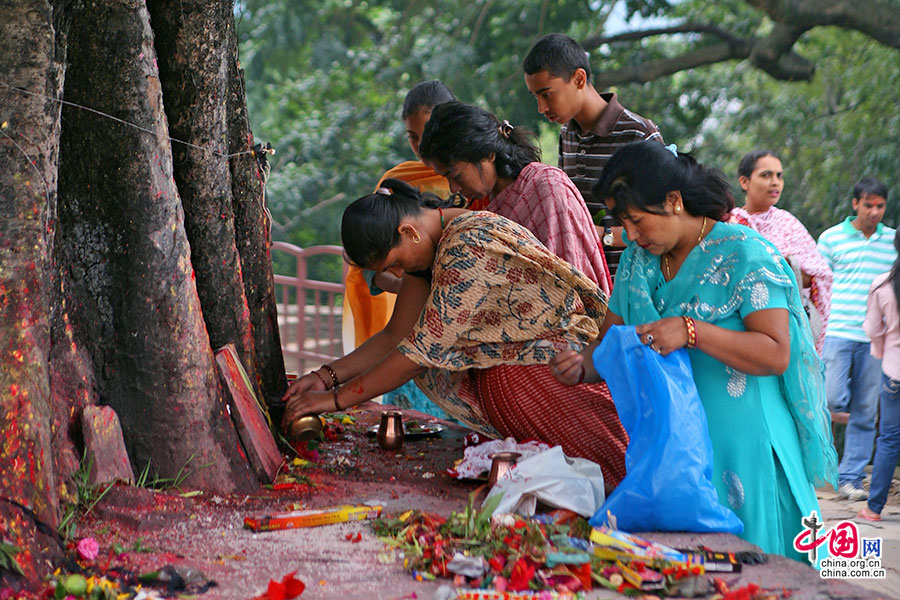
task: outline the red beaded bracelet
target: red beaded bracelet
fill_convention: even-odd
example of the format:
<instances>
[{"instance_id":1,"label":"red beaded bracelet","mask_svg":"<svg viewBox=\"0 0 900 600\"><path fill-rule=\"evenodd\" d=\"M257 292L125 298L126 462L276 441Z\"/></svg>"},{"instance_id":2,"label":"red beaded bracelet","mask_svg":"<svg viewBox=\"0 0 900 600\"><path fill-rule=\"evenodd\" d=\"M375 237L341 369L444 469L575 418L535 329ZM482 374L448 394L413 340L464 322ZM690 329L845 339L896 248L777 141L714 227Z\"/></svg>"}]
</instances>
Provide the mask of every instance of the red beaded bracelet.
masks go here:
<instances>
[{"instance_id":1,"label":"red beaded bracelet","mask_svg":"<svg viewBox=\"0 0 900 600\"><path fill-rule=\"evenodd\" d=\"M681 318L683 318L687 330L687 334L688 338L687 340L686 347L690 349L696 348L697 344L697 340L695 322L691 317L685 315Z\"/></svg>"},{"instance_id":2,"label":"red beaded bracelet","mask_svg":"<svg viewBox=\"0 0 900 600\"><path fill-rule=\"evenodd\" d=\"M326 382L323 376L316 370L312 371L312 373L321 381L323 385L325 390L329 389L329 385Z\"/></svg>"}]
</instances>

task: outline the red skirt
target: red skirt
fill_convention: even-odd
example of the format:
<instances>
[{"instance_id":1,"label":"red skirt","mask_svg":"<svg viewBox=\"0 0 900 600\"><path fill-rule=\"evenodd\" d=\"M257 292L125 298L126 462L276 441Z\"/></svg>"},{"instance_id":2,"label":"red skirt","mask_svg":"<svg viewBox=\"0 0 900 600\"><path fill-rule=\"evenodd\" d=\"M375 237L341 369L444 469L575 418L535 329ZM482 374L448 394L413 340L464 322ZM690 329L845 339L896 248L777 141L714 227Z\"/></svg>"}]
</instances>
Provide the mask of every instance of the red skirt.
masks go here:
<instances>
[{"instance_id":1,"label":"red skirt","mask_svg":"<svg viewBox=\"0 0 900 600\"><path fill-rule=\"evenodd\" d=\"M552 376L547 365L502 365L486 369L472 369L464 387L474 386L473 390L459 390L462 397L470 396L465 392L473 391L479 407L489 422L504 437L513 437L518 441L539 440L552 446L560 445L567 456L587 458L599 464L603 470L605 487L610 491L621 481L626 472L624 459L628 437L618 417L616 409L606 383L569 386L561 383Z\"/></svg>"}]
</instances>

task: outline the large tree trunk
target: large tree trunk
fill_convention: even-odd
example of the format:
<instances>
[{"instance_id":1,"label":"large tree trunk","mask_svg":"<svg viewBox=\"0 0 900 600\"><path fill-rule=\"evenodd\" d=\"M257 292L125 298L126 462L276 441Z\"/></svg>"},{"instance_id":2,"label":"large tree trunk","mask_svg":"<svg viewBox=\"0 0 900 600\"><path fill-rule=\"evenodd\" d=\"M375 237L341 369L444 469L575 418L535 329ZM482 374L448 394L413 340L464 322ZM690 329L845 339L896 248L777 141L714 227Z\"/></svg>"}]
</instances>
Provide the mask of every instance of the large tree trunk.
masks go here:
<instances>
[{"instance_id":1,"label":"large tree trunk","mask_svg":"<svg viewBox=\"0 0 900 600\"><path fill-rule=\"evenodd\" d=\"M37 582L60 562L62 547L54 530L60 522L60 498L72 503L81 445L80 414L85 405L103 403L118 411L131 461L138 470L149 464L151 474L171 478L187 467L184 485L221 493L253 490L258 485L227 411L212 350L231 341L239 348L246 368L268 399L284 390L284 368L277 327L262 186L250 148L251 135L237 65L237 42L231 3L154 0L165 82L161 85L149 12L142 0L82 3L65 0L0 0L0 285L0 518L0 538L23 548L16 558L29 582ZM174 169L162 89L172 98L167 112L181 140ZM4 569L0 584L22 584ZM246 151L232 163L227 154Z\"/></svg>"},{"instance_id":2,"label":"large tree trunk","mask_svg":"<svg viewBox=\"0 0 900 600\"><path fill-rule=\"evenodd\" d=\"M277 311L271 257L270 217L266 205L264 181L256 159L249 153L254 143L247 112L243 73L238 60L238 42L233 12L229 12L224 33L228 43L226 54L229 62L227 104L228 147L231 157L232 190L234 205L236 240L241 260L245 294L251 308L250 317L253 331L259 378L264 398L271 406L279 400L287 388L284 363L277 320Z\"/></svg>"},{"instance_id":3,"label":"large tree trunk","mask_svg":"<svg viewBox=\"0 0 900 600\"><path fill-rule=\"evenodd\" d=\"M64 287L75 343L89 352L100 398L118 412L130 456L138 471L149 463L153 473L172 478L185 466L190 474L184 485L220 492L250 489L257 482L240 452L237 435L226 412L196 287L179 195L173 177L171 152L149 16L142 0L116 0L86 4L72 19L65 98L69 102L88 105L120 121L68 106L64 108L60 155L59 255L68 269Z\"/></svg>"},{"instance_id":4,"label":"large tree trunk","mask_svg":"<svg viewBox=\"0 0 900 600\"><path fill-rule=\"evenodd\" d=\"M149 0L147 4L151 17L170 132L173 138L189 142L192 146L175 142L173 147L175 179L185 212L185 223L204 319L213 350L233 342L248 374L257 371L248 305L244 293L240 259L236 249L227 138L226 103L229 58L227 52L227 26L231 18L232 2L193 0Z\"/></svg>"},{"instance_id":5,"label":"large tree trunk","mask_svg":"<svg viewBox=\"0 0 900 600\"><path fill-rule=\"evenodd\" d=\"M38 559L37 526L56 527L59 521L59 503L51 440L52 414L49 383L50 309L53 292L51 255L53 222L57 197L56 167L59 147L59 104L45 99L59 97L65 67L56 35L54 6L43 0L3 0L0 24L0 55L4 84L0 86L0 435L0 537L24 548L18 560L30 580L44 575L48 566Z\"/></svg>"}]
</instances>

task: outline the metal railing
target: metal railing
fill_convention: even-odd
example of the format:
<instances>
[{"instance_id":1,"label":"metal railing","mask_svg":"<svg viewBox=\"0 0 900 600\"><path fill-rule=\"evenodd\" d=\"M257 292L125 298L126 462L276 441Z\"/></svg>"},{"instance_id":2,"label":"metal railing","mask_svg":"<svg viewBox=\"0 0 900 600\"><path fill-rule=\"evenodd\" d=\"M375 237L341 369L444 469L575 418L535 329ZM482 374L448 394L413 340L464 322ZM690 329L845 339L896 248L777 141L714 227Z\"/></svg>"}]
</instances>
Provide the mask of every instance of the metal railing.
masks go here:
<instances>
[{"instance_id":1,"label":"metal railing","mask_svg":"<svg viewBox=\"0 0 900 600\"><path fill-rule=\"evenodd\" d=\"M279 333L287 371L302 374L309 368L331 361L343 355L342 328L342 313L347 265L343 263L341 283L309 279L309 262L319 257L335 255L342 256L343 250L340 246L324 245L301 248L285 242L272 242L273 260L275 251L289 254L294 258L295 268L290 270L292 274L274 273L275 292L278 304Z\"/></svg>"}]
</instances>

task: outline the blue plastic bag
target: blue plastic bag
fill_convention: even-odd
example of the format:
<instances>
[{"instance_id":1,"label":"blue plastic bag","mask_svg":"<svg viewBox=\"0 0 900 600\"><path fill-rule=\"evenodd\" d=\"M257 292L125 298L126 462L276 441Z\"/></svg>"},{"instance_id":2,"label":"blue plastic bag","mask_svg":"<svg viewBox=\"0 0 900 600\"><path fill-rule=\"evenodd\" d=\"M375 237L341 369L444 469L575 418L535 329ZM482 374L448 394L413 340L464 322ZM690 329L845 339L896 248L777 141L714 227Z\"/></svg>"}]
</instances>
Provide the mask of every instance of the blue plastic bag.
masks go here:
<instances>
[{"instance_id":1,"label":"blue plastic bag","mask_svg":"<svg viewBox=\"0 0 900 600\"><path fill-rule=\"evenodd\" d=\"M682 349L663 357L640 341L633 326L611 327L594 353L594 367L608 385L622 423L630 438L625 457L627 474L590 521L592 526L607 525L607 512L615 516L617 528L629 532L644 531L727 532L737 534L743 532L743 524L731 510L719 503L717 493L712 483L712 451L705 412L695 385L687 351Z\"/></svg>"}]
</instances>

